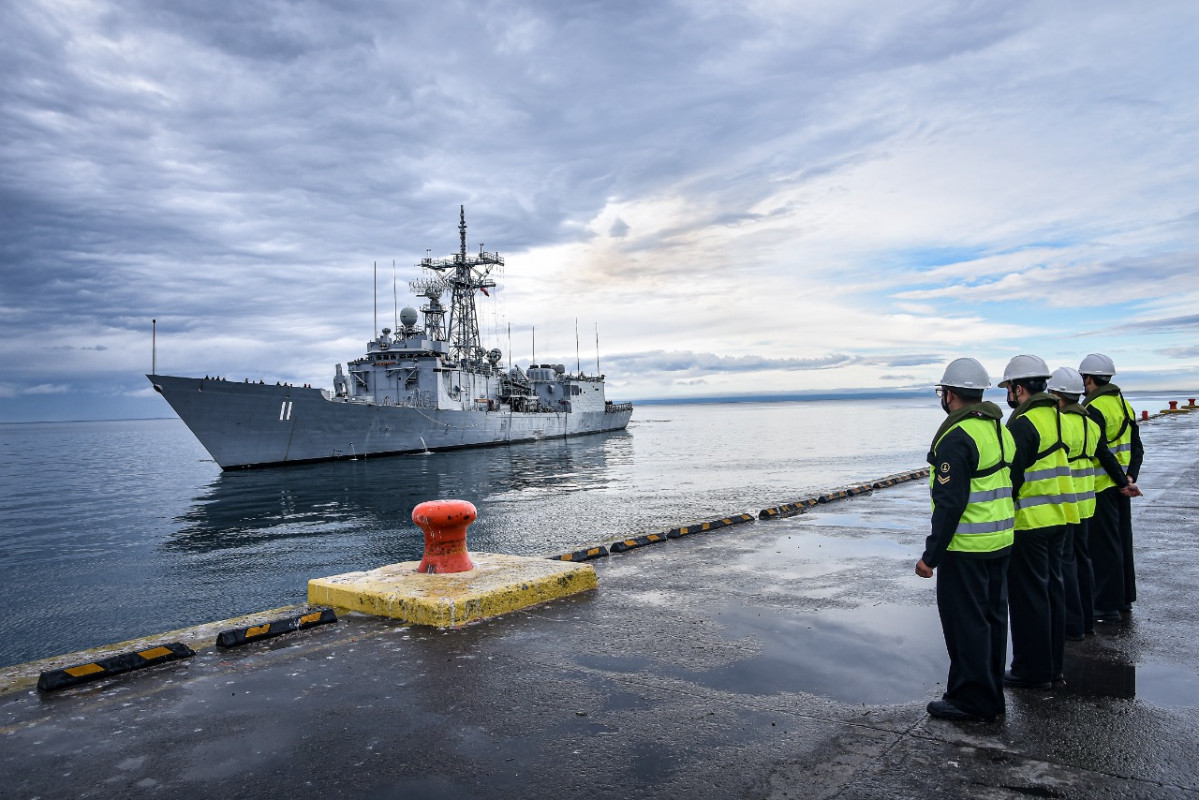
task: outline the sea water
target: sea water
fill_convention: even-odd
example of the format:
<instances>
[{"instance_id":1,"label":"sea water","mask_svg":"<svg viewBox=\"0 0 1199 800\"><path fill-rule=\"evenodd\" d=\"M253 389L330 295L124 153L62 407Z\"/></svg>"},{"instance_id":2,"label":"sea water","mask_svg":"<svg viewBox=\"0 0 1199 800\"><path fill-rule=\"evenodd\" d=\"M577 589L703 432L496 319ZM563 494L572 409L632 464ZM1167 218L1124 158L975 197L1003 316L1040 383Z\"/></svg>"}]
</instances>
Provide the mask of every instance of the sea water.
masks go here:
<instances>
[{"instance_id":1,"label":"sea water","mask_svg":"<svg viewBox=\"0 0 1199 800\"><path fill-rule=\"evenodd\" d=\"M480 517L469 529L470 550L543 557L742 512L751 512L924 465L930 437L944 417L932 392L926 398L638 405L627 431L472 450L222 473L179 419L97 422L0 424L0 578L6 605L0 620L0 667L304 601L308 579L420 559L424 537L410 519L413 507L429 499L459 498L475 503Z\"/></svg>"}]
</instances>

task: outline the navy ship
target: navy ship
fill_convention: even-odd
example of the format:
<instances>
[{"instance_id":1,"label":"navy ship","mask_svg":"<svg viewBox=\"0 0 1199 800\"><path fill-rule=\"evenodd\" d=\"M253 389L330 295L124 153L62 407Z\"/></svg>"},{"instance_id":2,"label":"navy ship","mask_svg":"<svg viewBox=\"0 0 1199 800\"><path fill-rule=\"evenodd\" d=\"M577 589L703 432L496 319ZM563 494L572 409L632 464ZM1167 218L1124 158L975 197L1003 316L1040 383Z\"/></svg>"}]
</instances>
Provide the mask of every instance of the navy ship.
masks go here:
<instances>
[{"instance_id":1,"label":"navy ship","mask_svg":"<svg viewBox=\"0 0 1199 800\"><path fill-rule=\"evenodd\" d=\"M147 376L220 467L227 470L516 443L626 429L633 410L632 404L606 400L604 374L569 373L561 363L506 367L500 350L481 345L475 297L496 285L490 273L505 261L495 252L467 253L464 207L460 209L460 250L447 259L421 259L423 277L408 284L416 296L424 298L420 313L408 306L399 312L396 331L386 328L367 343L365 356L336 367L332 389L213 378L178 377L154 374ZM449 293L448 309L441 301Z\"/></svg>"}]
</instances>

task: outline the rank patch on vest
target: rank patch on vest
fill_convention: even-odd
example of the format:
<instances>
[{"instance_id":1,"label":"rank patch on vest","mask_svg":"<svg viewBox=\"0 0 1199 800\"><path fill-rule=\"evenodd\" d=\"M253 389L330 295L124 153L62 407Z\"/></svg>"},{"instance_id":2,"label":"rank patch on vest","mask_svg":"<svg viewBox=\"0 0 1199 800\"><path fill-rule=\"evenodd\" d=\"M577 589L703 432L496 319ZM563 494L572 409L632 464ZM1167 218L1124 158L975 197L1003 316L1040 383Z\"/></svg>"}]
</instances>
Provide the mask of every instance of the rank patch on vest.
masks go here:
<instances>
[{"instance_id":1,"label":"rank patch on vest","mask_svg":"<svg viewBox=\"0 0 1199 800\"><path fill-rule=\"evenodd\" d=\"M937 476L938 483L944 485L950 482L951 478L949 474L950 466L949 462L944 462L940 465L939 470L942 474Z\"/></svg>"}]
</instances>

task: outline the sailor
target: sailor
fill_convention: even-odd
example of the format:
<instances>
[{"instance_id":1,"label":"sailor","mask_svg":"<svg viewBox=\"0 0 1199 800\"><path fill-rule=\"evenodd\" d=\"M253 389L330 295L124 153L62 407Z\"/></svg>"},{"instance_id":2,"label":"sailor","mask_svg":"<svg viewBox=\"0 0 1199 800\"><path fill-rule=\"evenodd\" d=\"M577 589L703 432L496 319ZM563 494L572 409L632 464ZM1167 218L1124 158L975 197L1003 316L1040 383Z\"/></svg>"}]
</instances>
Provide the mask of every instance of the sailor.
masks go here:
<instances>
[{"instance_id":1,"label":"sailor","mask_svg":"<svg viewBox=\"0 0 1199 800\"><path fill-rule=\"evenodd\" d=\"M1066 597L1065 638L1077 641L1094 632L1093 571L1090 549L1090 521L1095 511L1095 481L1099 470L1108 475L1120 487L1128 485L1123 470L1108 449L1102 428L1078 402L1085 389L1082 376L1071 367L1061 367L1054 371L1046 389L1057 398L1062 421L1062 436L1067 448L1077 516L1071 516L1064 547L1063 569Z\"/></svg>"},{"instance_id":2,"label":"sailor","mask_svg":"<svg viewBox=\"0 0 1199 800\"><path fill-rule=\"evenodd\" d=\"M1012 651L1011 667L1004 676L1005 686L1050 689L1054 680L1065 681L1061 668L1064 657L1065 600L1062 562L1069 503L1073 502L1068 457L1061 435L1061 422L1056 400L1044 391L1051 373L1042 358L1031 355L1018 355L1009 362L1000 385L1008 390L1007 404L1014 409L1007 423L1017 447L1011 470L1016 511L1015 536L1008 572Z\"/></svg>"},{"instance_id":3,"label":"sailor","mask_svg":"<svg viewBox=\"0 0 1199 800\"><path fill-rule=\"evenodd\" d=\"M928 456L932 505L931 531L915 571L920 577L931 578L936 570L937 605L951 666L944 696L927 704L931 716L953 720L992 720L1005 711L1003 684L1007 637L1007 563L1013 539L1014 513L1009 465L1016 449L1010 433L1001 423L1002 410L993 403L982 401L983 391L991 385L986 369L974 358L959 358L948 365L938 386L942 408L948 416L934 436Z\"/></svg>"},{"instance_id":4,"label":"sailor","mask_svg":"<svg viewBox=\"0 0 1199 800\"><path fill-rule=\"evenodd\" d=\"M1080 364L1079 371L1083 377L1086 394L1083 404L1091 418L1101 425L1109 448L1130 482L1123 488L1107 473L1096 475L1096 508L1091 530L1091 549L1094 571L1094 612L1096 621L1119 622L1136 598L1132 539L1130 498L1142 494L1135 483L1143 458L1143 448L1133 410L1111 378L1116 373L1112 359L1102 354L1088 354Z\"/></svg>"}]
</instances>

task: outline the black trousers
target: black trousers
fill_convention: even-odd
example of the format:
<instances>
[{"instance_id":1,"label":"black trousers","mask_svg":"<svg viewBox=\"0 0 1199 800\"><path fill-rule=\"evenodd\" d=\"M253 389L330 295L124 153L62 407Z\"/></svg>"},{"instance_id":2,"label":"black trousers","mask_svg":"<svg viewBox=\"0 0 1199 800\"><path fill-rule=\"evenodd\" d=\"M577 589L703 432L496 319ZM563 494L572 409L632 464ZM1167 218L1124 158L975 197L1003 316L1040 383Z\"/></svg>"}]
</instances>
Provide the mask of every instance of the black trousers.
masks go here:
<instances>
[{"instance_id":1,"label":"black trousers","mask_svg":"<svg viewBox=\"0 0 1199 800\"><path fill-rule=\"evenodd\" d=\"M1012 673L1020 679L1036 682L1048 682L1062 673L1064 660L1065 594L1062 564L1065 535L1061 528L1016 530L1008 568L1009 599L1012 645Z\"/></svg>"},{"instance_id":2,"label":"black trousers","mask_svg":"<svg viewBox=\"0 0 1199 800\"><path fill-rule=\"evenodd\" d=\"M1007 585L1008 555L987 558L968 557L949 551L937 569L936 593L938 609L950 662L950 669L944 698L960 709L988 719L1005 712L1005 704L1002 681L1007 652Z\"/></svg>"},{"instance_id":3,"label":"black trousers","mask_svg":"<svg viewBox=\"0 0 1199 800\"><path fill-rule=\"evenodd\" d=\"M1125 499L1117 487L1110 487L1096 494L1096 508L1090 524L1090 548L1092 559L1094 579L1094 614L1115 612L1126 606L1125 569L1121 525L1121 499Z\"/></svg>"},{"instance_id":4,"label":"black trousers","mask_svg":"<svg viewBox=\"0 0 1199 800\"><path fill-rule=\"evenodd\" d=\"M1065 602L1066 612L1065 631L1067 635L1076 637L1094 631L1093 574L1089 543L1089 518L1069 527L1063 549L1063 575L1066 598Z\"/></svg>"},{"instance_id":5,"label":"black trousers","mask_svg":"<svg viewBox=\"0 0 1199 800\"><path fill-rule=\"evenodd\" d=\"M1133 549L1133 535L1131 521L1131 499L1121 494L1117 494L1120 525L1120 536L1123 565L1124 591L1124 602L1120 608L1127 609L1136 599L1136 588Z\"/></svg>"}]
</instances>

